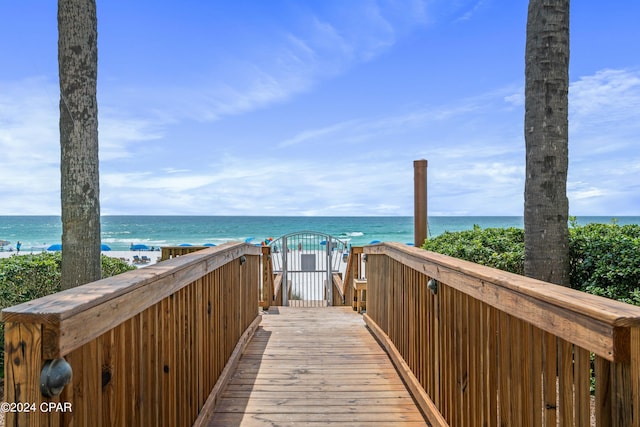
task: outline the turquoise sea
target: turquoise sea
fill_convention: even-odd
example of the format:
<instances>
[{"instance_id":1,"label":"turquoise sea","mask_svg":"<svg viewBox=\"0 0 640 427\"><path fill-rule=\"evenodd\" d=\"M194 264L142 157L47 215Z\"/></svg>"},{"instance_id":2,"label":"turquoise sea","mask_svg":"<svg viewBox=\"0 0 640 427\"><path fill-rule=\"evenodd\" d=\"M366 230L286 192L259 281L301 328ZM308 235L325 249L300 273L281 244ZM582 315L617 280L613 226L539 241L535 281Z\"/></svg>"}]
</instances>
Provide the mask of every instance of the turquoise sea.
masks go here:
<instances>
[{"instance_id":1,"label":"turquoise sea","mask_svg":"<svg viewBox=\"0 0 640 427\"><path fill-rule=\"evenodd\" d=\"M320 217L226 216L103 216L102 221L102 241L114 250L128 250L131 244L144 244L154 247L187 243L197 245L207 243L219 244L229 241L245 241L249 239L258 243L270 237L275 239L286 234L301 231L315 231L329 234L353 245L365 245L375 240L408 243L413 241L413 217ZM12 242L2 249L7 250L18 241L22 241L22 251L42 251L52 244L60 243L62 226L60 216L0 216L0 239ZM471 217L456 216L452 217L429 217L429 236L435 236L447 231L459 231L472 229L475 223L483 228L496 227L523 227L523 217L514 216ZM614 217L577 217L579 225L594 222L610 223ZM619 224L640 224L640 216L627 217L615 217Z\"/></svg>"}]
</instances>

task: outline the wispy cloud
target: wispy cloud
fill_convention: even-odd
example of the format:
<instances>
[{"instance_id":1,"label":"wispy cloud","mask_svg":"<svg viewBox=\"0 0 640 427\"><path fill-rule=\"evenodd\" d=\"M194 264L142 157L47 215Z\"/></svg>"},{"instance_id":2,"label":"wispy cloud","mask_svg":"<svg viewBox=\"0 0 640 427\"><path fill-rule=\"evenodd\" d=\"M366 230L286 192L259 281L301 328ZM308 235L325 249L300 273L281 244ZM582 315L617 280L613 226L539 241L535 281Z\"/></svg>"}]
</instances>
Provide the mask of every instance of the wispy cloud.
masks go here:
<instances>
[{"instance_id":1,"label":"wispy cloud","mask_svg":"<svg viewBox=\"0 0 640 427\"><path fill-rule=\"evenodd\" d=\"M570 85L570 96L571 108L575 118L586 116L594 117L594 113L607 110L608 114L603 115L603 119L619 120L637 116L640 108L640 71L625 69L604 69L590 76L584 76Z\"/></svg>"},{"instance_id":2,"label":"wispy cloud","mask_svg":"<svg viewBox=\"0 0 640 427\"><path fill-rule=\"evenodd\" d=\"M58 114L56 102L57 88L45 79L40 77L27 79L17 82L0 82L0 154L0 183L0 197L2 211L6 213L31 213L34 206L38 208L40 213L50 212L52 206L59 206L59 168L60 158L58 128Z\"/></svg>"},{"instance_id":3,"label":"wispy cloud","mask_svg":"<svg viewBox=\"0 0 640 427\"><path fill-rule=\"evenodd\" d=\"M455 20L457 21L467 21L473 18L474 15L485 6L486 1L480 0L469 6L465 6L463 9L463 13L460 17Z\"/></svg>"},{"instance_id":4,"label":"wispy cloud","mask_svg":"<svg viewBox=\"0 0 640 427\"><path fill-rule=\"evenodd\" d=\"M319 128L303 130L292 137L278 143L277 147L284 148L303 143L324 142L330 140L334 143L349 143L365 141L373 137L402 133L409 129L424 126L429 123L443 122L449 120L455 120L479 109L481 104L477 103L477 100L465 100L455 106L427 107L407 112L403 114L391 115L384 117L356 118Z\"/></svg>"},{"instance_id":5,"label":"wispy cloud","mask_svg":"<svg viewBox=\"0 0 640 427\"><path fill-rule=\"evenodd\" d=\"M415 27L425 23L425 8L423 0L402 0L398 1L368 1L356 4L339 2L325 4L322 12L307 10L301 7L294 23L287 28L273 28L269 34L254 35L259 41L254 51L246 52L243 58L220 57L217 62L218 69L209 73L196 74L196 78L184 84L173 84L159 89L154 87L138 88L133 92L143 97L146 104L154 104L156 110L171 112L164 115L180 120L215 121L225 116L238 115L286 102L296 96L310 91L320 83L346 72L360 63L372 60L391 48L397 41ZM137 104L143 104L143 99L133 100Z\"/></svg>"}]
</instances>

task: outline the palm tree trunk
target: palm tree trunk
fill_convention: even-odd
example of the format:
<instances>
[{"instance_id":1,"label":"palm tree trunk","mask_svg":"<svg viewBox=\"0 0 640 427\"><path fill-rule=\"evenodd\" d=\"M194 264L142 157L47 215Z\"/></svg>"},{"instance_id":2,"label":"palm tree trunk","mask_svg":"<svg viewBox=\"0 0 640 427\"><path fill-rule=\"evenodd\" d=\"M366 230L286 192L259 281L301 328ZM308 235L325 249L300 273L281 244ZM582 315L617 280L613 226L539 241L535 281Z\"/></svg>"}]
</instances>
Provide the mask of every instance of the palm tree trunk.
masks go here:
<instances>
[{"instance_id":1,"label":"palm tree trunk","mask_svg":"<svg viewBox=\"0 0 640 427\"><path fill-rule=\"evenodd\" d=\"M63 230L62 235L62 288L66 289L96 280L101 277L99 178L97 95L97 21L95 0L58 0L58 52L60 91L61 196Z\"/></svg>"},{"instance_id":2,"label":"palm tree trunk","mask_svg":"<svg viewBox=\"0 0 640 427\"><path fill-rule=\"evenodd\" d=\"M566 191L568 164L568 130L569 0L530 0L528 12L526 46L525 126L526 166L524 224L525 228L525 275L558 284L569 286L568 201Z\"/></svg>"}]
</instances>

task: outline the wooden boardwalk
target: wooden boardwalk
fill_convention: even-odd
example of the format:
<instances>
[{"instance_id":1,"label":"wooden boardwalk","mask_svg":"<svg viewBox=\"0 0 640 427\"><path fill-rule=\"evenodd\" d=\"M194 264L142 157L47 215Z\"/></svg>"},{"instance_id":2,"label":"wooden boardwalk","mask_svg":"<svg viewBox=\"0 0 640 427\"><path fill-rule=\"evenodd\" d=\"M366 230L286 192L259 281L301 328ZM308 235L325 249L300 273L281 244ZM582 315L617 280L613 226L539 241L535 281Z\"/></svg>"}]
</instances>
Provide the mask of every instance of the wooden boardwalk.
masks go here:
<instances>
[{"instance_id":1,"label":"wooden boardwalk","mask_svg":"<svg viewBox=\"0 0 640 427\"><path fill-rule=\"evenodd\" d=\"M239 362L236 370L223 392L208 426L299 426L303 425L322 426L423 426L427 425L387 355L365 326L361 316L354 313L350 307L305 308L275 307L263 315L263 320Z\"/></svg>"}]
</instances>

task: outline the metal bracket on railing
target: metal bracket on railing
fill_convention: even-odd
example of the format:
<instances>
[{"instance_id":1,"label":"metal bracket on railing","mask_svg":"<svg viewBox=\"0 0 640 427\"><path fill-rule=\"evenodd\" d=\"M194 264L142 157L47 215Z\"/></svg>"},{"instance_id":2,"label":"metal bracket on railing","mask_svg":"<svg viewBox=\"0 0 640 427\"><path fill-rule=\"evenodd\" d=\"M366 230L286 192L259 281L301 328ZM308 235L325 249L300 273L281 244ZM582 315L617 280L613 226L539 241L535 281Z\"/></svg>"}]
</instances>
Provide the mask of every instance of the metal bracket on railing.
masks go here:
<instances>
[{"instance_id":1,"label":"metal bracket on railing","mask_svg":"<svg viewBox=\"0 0 640 427\"><path fill-rule=\"evenodd\" d=\"M432 292L433 295L436 295L438 290L438 282L434 279L433 278L429 280L427 284L428 289Z\"/></svg>"},{"instance_id":2,"label":"metal bracket on railing","mask_svg":"<svg viewBox=\"0 0 640 427\"><path fill-rule=\"evenodd\" d=\"M63 358L58 359L47 360L42 368L40 380L40 389L43 396L50 398L55 396L61 393L65 385L69 383L72 376L72 369L69 363Z\"/></svg>"}]
</instances>

